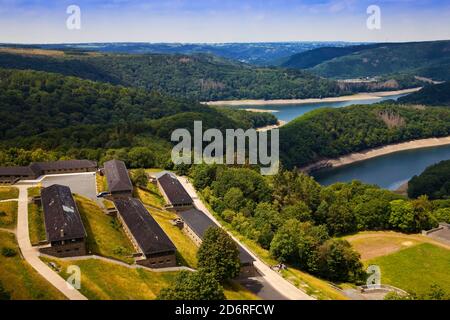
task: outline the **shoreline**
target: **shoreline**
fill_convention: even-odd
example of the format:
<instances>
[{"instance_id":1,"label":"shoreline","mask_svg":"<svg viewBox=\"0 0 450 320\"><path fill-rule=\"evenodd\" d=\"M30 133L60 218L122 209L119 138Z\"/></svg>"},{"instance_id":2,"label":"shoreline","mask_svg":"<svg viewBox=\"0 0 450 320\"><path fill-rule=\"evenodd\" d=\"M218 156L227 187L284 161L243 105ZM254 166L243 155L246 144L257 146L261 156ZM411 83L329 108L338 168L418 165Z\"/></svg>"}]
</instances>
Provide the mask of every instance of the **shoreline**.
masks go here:
<instances>
[{"instance_id":1,"label":"shoreline","mask_svg":"<svg viewBox=\"0 0 450 320\"><path fill-rule=\"evenodd\" d=\"M450 136L445 137L421 139L415 140L394 144L384 146L365 150L365 151L348 154L335 159L328 159L322 160L302 168L300 169L303 171L309 172L327 168L337 168L359 162L386 155L393 153L410 150L443 146L446 145L450 145Z\"/></svg>"},{"instance_id":2,"label":"shoreline","mask_svg":"<svg viewBox=\"0 0 450 320\"><path fill-rule=\"evenodd\" d=\"M258 127L256 131L261 132L268 131L270 130L279 128L287 124L287 122L282 120L278 120L278 123L274 125L270 125L263 127L259 128Z\"/></svg>"},{"instance_id":3,"label":"shoreline","mask_svg":"<svg viewBox=\"0 0 450 320\"><path fill-rule=\"evenodd\" d=\"M216 101L202 102L202 104L213 106L253 106L276 105L303 104L307 104L329 102L343 102L348 101L378 99L380 98L416 92L423 88L420 87L418 88L407 89L392 91L373 92L363 93L359 93L352 95L345 96L324 98L294 99L261 100L238 100L220 101Z\"/></svg>"}]
</instances>

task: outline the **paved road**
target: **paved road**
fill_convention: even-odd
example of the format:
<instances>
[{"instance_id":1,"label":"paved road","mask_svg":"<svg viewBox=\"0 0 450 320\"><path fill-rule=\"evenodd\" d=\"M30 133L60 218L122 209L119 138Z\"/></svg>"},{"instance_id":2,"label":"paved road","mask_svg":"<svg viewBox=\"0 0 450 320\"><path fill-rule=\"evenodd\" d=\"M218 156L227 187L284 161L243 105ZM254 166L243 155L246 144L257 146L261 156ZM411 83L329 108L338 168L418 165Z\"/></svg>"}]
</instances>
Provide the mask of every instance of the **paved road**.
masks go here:
<instances>
[{"instance_id":1,"label":"paved road","mask_svg":"<svg viewBox=\"0 0 450 320\"><path fill-rule=\"evenodd\" d=\"M28 221L28 200L27 189L34 185L18 185L19 190L18 213L17 231L16 232L18 244L24 258L37 272L60 291L69 299L74 300L86 300L88 299L75 289L69 289L68 285L65 280L39 259L39 253L37 248L32 247L29 236Z\"/></svg>"},{"instance_id":2,"label":"paved road","mask_svg":"<svg viewBox=\"0 0 450 320\"><path fill-rule=\"evenodd\" d=\"M230 233L229 233L231 237L245 249L255 260L254 265L258 270L262 276L262 279L258 278L253 278L257 283L253 283L250 287L266 286L266 290L260 289L261 294L266 295L271 292L271 288L275 288L277 297L274 295L273 299L279 298L281 294L285 299L294 300L313 300L315 299L296 287L285 279L279 274L273 270L268 266L249 250L236 238ZM198 197L195 189L186 177L177 177L194 201L195 206L206 214L219 225L221 225L209 211L203 203Z\"/></svg>"},{"instance_id":3,"label":"paved road","mask_svg":"<svg viewBox=\"0 0 450 320\"><path fill-rule=\"evenodd\" d=\"M243 286L261 298L265 300L285 300L288 298L279 292L272 286L266 281L264 277L253 277L251 278L241 279L237 281Z\"/></svg>"}]
</instances>

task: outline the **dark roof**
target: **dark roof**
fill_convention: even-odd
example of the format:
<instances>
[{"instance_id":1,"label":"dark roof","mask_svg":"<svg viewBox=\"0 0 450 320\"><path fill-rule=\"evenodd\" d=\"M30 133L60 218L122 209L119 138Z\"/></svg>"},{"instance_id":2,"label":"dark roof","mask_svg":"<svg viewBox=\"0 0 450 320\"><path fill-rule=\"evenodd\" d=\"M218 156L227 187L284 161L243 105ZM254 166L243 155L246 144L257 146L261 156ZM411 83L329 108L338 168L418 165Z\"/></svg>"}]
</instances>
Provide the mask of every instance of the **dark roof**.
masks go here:
<instances>
[{"instance_id":1,"label":"dark roof","mask_svg":"<svg viewBox=\"0 0 450 320\"><path fill-rule=\"evenodd\" d=\"M96 168L98 164L94 161L86 160L59 160L61 161L40 162L34 163L31 165L36 165L39 169L43 171L50 170L65 170L69 169L90 168Z\"/></svg>"},{"instance_id":2,"label":"dark roof","mask_svg":"<svg viewBox=\"0 0 450 320\"><path fill-rule=\"evenodd\" d=\"M186 211L178 212L178 214L181 218L198 237L202 239L207 229L211 227L216 227L217 225L213 220L209 218L206 214L199 210L194 208Z\"/></svg>"},{"instance_id":3,"label":"dark roof","mask_svg":"<svg viewBox=\"0 0 450 320\"><path fill-rule=\"evenodd\" d=\"M170 173L166 173L158 178L158 181L162 188L163 188L164 192L172 205L179 205L192 204L192 199L182 185L178 180L176 176Z\"/></svg>"},{"instance_id":4,"label":"dark roof","mask_svg":"<svg viewBox=\"0 0 450 320\"><path fill-rule=\"evenodd\" d=\"M0 176L25 176L32 175L36 174L29 168L31 167L0 167Z\"/></svg>"},{"instance_id":5,"label":"dark roof","mask_svg":"<svg viewBox=\"0 0 450 320\"><path fill-rule=\"evenodd\" d=\"M69 187L56 184L41 190L41 195L44 212L45 225L47 236L47 240L51 242L64 240L84 238L86 237L86 232L84 227L78 210Z\"/></svg>"},{"instance_id":6,"label":"dark roof","mask_svg":"<svg viewBox=\"0 0 450 320\"><path fill-rule=\"evenodd\" d=\"M172 242L139 200L132 198L127 199L120 199L113 201L120 215L129 229L141 250L146 256L154 254L172 251L176 251L176 248Z\"/></svg>"},{"instance_id":7,"label":"dark roof","mask_svg":"<svg viewBox=\"0 0 450 320\"><path fill-rule=\"evenodd\" d=\"M32 163L26 167L0 167L0 175L21 175L38 176L43 175L44 171L51 170L66 170L84 168L96 168L98 164L94 161L86 160L60 160L62 161L40 162Z\"/></svg>"},{"instance_id":8,"label":"dark roof","mask_svg":"<svg viewBox=\"0 0 450 320\"><path fill-rule=\"evenodd\" d=\"M109 189L110 192L133 192L133 186L131 182L130 178L128 174L128 171L124 162L119 160L112 160L104 163L104 169Z\"/></svg>"},{"instance_id":9,"label":"dark roof","mask_svg":"<svg viewBox=\"0 0 450 320\"><path fill-rule=\"evenodd\" d=\"M182 212L178 212L178 214L182 219L197 236L202 239L207 229L211 227L219 227L216 223L203 212L199 210L194 208L194 209L187 210ZM247 264L256 260L243 248L238 244L239 256L240 260L242 264Z\"/></svg>"}]
</instances>

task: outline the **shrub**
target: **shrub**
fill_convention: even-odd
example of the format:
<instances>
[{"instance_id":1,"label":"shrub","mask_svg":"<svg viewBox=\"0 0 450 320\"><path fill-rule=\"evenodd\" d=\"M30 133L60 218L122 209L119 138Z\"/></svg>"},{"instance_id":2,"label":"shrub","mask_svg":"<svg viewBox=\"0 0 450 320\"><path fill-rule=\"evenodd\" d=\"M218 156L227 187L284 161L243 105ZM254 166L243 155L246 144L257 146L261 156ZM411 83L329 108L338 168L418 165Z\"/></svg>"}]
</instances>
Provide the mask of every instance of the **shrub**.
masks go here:
<instances>
[{"instance_id":1,"label":"shrub","mask_svg":"<svg viewBox=\"0 0 450 320\"><path fill-rule=\"evenodd\" d=\"M2 255L5 257L13 257L17 255L17 251L14 249L6 247L5 247L3 248L2 249Z\"/></svg>"}]
</instances>

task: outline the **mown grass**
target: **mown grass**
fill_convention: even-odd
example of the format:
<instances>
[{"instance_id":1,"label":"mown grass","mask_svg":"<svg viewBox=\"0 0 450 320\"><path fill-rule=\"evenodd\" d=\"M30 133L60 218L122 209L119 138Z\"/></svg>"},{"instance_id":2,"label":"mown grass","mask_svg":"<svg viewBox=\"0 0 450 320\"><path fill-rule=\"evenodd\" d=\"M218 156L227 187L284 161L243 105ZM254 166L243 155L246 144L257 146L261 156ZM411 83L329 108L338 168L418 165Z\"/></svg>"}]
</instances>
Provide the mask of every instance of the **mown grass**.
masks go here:
<instances>
[{"instance_id":1,"label":"mown grass","mask_svg":"<svg viewBox=\"0 0 450 320\"><path fill-rule=\"evenodd\" d=\"M34 187L28 188L28 197L31 198L35 197L40 196L41 192L41 190L42 188L38 186L39 187Z\"/></svg>"},{"instance_id":2,"label":"mown grass","mask_svg":"<svg viewBox=\"0 0 450 320\"><path fill-rule=\"evenodd\" d=\"M108 188L106 176L102 175L104 176L100 175L97 171L96 175L96 179L97 193L98 193L110 190Z\"/></svg>"},{"instance_id":3,"label":"mown grass","mask_svg":"<svg viewBox=\"0 0 450 320\"><path fill-rule=\"evenodd\" d=\"M431 285L436 284L440 286L448 294L450 294L450 250L445 249L428 243L423 243L407 249L404 249L395 253L369 260L364 264L369 265L378 265L381 270L381 283L392 285L411 293L422 294L426 294L429 290Z\"/></svg>"},{"instance_id":4,"label":"mown grass","mask_svg":"<svg viewBox=\"0 0 450 320\"><path fill-rule=\"evenodd\" d=\"M42 257L43 262L54 262L61 269L59 273L63 278L68 279L67 268L70 265L76 265L80 267L81 273L81 285L80 292L90 300L154 300L162 289L171 286L177 273L178 272L155 272L140 268L129 268L104 261L91 259L71 261L66 261L54 258ZM258 297L234 281L230 281L224 287L224 292L227 299L234 300L256 300Z\"/></svg>"},{"instance_id":5,"label":"mown grass","mask_svg":"<svg viewBox=\"0 0 450 320\"><path fill-rule=\"evenodd\" d=\"M46 235L44 219L44 215L42 207L32 203L28 203L28 220L30 240L33 245L38 245L42 241L46 241Z\"/></svg>"},{"instance_id":6,"label":"mown grass","mask_svg":"<svg viewBox=\"0 0 450 320\"><path fill-rule=\"evenodd\" d=\"M12 234L0 231L0 250L4 248L9 248L13 249L18 253L13 257L6 257L0 254L0 281L5 290L11 295L11 299L16 300L62 300L66 297L43 278L25 261L21 258L16 240L14 234Z\"/></svg>"},{"instance_id":7,"label":"mown grass","mask_svg":"<svg viewBox=\"0 0 450 320\"><path fill-rule=\"evenodd\" d=\"M0 201L2 200L17 199L19 195L19 191L17 188L13 187L2 187L4 186L0 187Z\"/></svg>"},{"instance_id":8,"label":"mown grass","mask_svg":"<svg viewBox=\"0 0 450 320\"><path fill-rule=\"evenodd\" d=\"M9 229L13 229L16 227L17 221L18 204L17 201L10 201L6 202L1 202L0 205L0 227Z\"/></svg>"},{"instance_id":9,"label":"mown grass","mask_svg":"<svg viewBox=\"0 0 450 320\"><path fill-rule=\"evenodd\" d=\"M141 200L144 204L152 206L159 208L163 208L164 204L164 200L156 186L150 183L149 182L146 189L141 188L137 187L134 190L134 197L135 197Z\"/></svg>"},{"instance_id":10,"label":"mown grass","mask_svg":"<svg viewBox=\"0 0 450 320\"><path fill-rule=\"evenodd\" d=\"M131 243L122 228L118 219L113 217L107 216L96 203L86 198L76 195L75 198L81 217L87 233L87 249L94 254L106 257L109 257L123 261L127 263L132 263L135 261L131 256L135 251Z\"/></svg>"},{"instance_id":11,"label":"mown grass","mask_svg":"<svg viewBox=\"0 0 450 320\"><path fill-rule=\"evenodd\" d=\"M196 257L198 249L194 242L181 230L177 227L171 224L172 220L178 217L175 213L165 211L163 212L150 209L151 215L157 222L172 241L177 249L177 259L180 264L188 266L192 268L197 268L197 257Z\"/></svg>"},{"instance_id":12,"label":"mown grass","mask_svg":"<svg viewBox=\"0 0 450 320\"><path fill-rule=\"evenodd\" d=\"M284 278L303 291L319 300L347 300L348 298L342 293L331 286L327 281L320 279L298 269L298 268L288 265L288 269L282 272L281 274ZM263 248L253 240L249 239L233 229L231 225L225 221L213 210L200 193L197 193L199 197L203 202L211 213L219 220L222 226L230 232L241 242L264 262L268 265L274 265L280 263L271 256L269 251Z\"/></svg>"},{"instance_id":13,"label":"mown grass","mask_svg":"<svg viewBox=\"0 0 450 320\"><path fill-rule=\"evenodd\" d=\"M42 206L40 206L30 202L28 205L28 221L30 240L33 245L38 245L42 241L46 241L46 234L44 220L44 215L43 211ZM29 198L35 197L40 195L41 187L33 187L27 189Z\"/></svg>"},{"instance_id":14,"label":"mown grass","mask_svg":"<svg viewBox=\"0 0 450 320\"><path fill-rule=\"evenodd\" d=\"M62 269L59 273L63 278L67 279L69 275L66 271L69 265L76 265L80 267L81 273L81 287L80 292L91 300L152 300L156 298L161 289L165 288L170 286L178 272L153 272L149 270L130 268L104 261L91 259L71 261L65 261L57 259L42 258L45 262L52 261L56 263Z\"/></svg>"}]
</instances>

